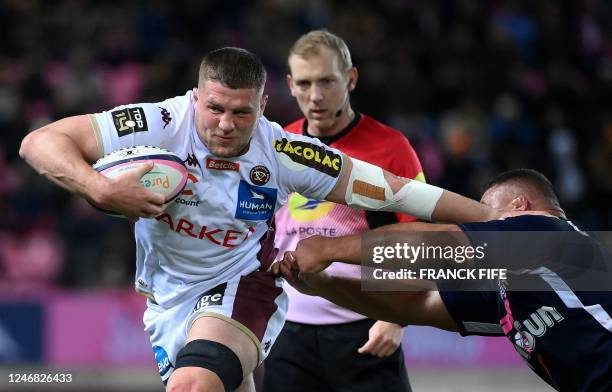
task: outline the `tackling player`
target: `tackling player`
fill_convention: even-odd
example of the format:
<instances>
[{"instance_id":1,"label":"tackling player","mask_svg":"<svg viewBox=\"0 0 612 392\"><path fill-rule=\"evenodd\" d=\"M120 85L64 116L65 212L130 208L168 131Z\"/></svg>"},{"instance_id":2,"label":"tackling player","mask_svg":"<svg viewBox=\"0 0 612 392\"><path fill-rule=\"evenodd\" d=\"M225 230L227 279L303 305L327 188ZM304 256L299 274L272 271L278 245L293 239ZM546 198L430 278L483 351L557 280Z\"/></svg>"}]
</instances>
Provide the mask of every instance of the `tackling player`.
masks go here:
<instances>
[{"instance_id":1,"label":"tackling player","mask_svg":"<svg viewBox=\"0 0 612 392\"><path fill-rule=\"evenodd\" d=\"M491 182L482 197L483 203L508 212L507 219L457 225L436 225L423 223L391 225L383 229L405 234L406 239L418 246L421 240L418 233L433 232L454 233L446 243L439 240L436 245L458 246L457 238L463 238L463 244L486 244L491 255L479 263L508 267L507 279L467 284L461 281L441 282L430 291L416 290L423 282L407 281L411 291L395 292L362 292L359 280L305 273L320 271L329 264L328 260L358 263L361 258L361 236L338 238L313 237L300 242L297 249L297 263L307 284L298 279L295 255L289 251L281 264L275 264L292 284L306 292L318 295L367 315L404 324L429 325L467 335L506 336L533 371L558 391L612 391L612 295L609 289L612 278L612 256L609 251L566 220L550 182L541 174L532 170L522 169L503 173Z\"/></svg>"}]
</instances>

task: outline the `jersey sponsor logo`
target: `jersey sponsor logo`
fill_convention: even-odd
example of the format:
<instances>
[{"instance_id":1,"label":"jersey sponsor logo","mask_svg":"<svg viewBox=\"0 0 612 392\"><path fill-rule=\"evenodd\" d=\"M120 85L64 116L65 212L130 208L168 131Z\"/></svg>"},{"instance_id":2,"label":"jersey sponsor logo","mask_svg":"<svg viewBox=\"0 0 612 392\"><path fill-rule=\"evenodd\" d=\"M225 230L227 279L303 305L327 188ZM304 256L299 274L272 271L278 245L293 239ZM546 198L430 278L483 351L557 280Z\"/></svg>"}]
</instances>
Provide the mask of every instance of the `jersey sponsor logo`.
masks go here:
<instances>
[{"instance_id":1,"label":"jersey sponsor logo","mask_svg":"<svg viewBox=\"0 0 612 392\"><path fill-rule=\"evenodd\" d=\"M121 137L137 132L143 132L148 131L148 127L144 110L140 107L131 107L110 112L113 120L118 136Z\"/></svg>"},{"instance_id":2,"label":"jersey sponsor logo","mask_svg":"<svg viewBox=\"0 0 612 392\"><path fill-rule=\"evenodd\" d=\"M170 112L165 108L161 107L157 106L160 110L161 118L164 123L163 129L164 129L168 126L172 119Z\"/></svg>"},{"instance_id":3,"label":"jersey sponsor logo","mask_svg":"<svg viewBox=\"0 0 612 392\"><path fill-rule=\"evenodd\" d=\"M333 237L337 236L337 229L332 227L305 227L291 227L286 229L286 236L299 236L300 238L304 238L309 237L315 235L319 235L327 237Z\"/></svg>"},{"instance_id":4,"label":"jersey sponsor logo","mask_svg":"<svg viewBox=\"0 0 612 392\"><path fill-rule=\"evenodd\" d=\"M273 140L273 146L278 153L282 153L293 162L306 167L309 167L334 177L338 177L341 170L342 164L341 156L322 146L303 141L293 141L283 138L282 140ZM291 169L300 170L299 166L288 165L285 161L281 160L281 162Z\"/></svg>"},{"instance_id":5,"label":"jersey sponsor logo","mask_svg":"<svg viewBox=\"0 0 612 392\"><path fill-rule=\"evenodd\" d=\"M252 183L259 186L264 185L269 181L271 174L267 167L261 165L257 165L250 170L249 176Z\"/></svg>"},{"instance_id":6,"label":"jersey sponsor logo","mask_svg":"<svg viewBox=\"0 0 612 392\"><path fill-rule=\"evenodd\" d=\"M246 233L238 230L217 228L206 226L201 226L197 225L186 218L173 217L167 213L163 213L155 218L158 222L162 222L169 226L170 230L174 231L180 235L188 236L194 239L207 241L215 245L227 248L232 248L239 245L250 237L251 234L255 232L254 228L250 227Z\"/></svg>"},{"instance_id":7,"label":"jersey sponsor logo","mask_svg":"<svg viewBox=\"0 0 612 392\"><path fill-rule=\"evenodd\" d=\"M521 322L515 319L513 326L516 331L512 339L517 352L526 359L530 359L531 355L534 351L536 347L536 338L543 337L549 329L553 327L558 323L565 319L554 307L542 306L534 312L530 314L528 318Z\"/></svg>"},{"instance_id":8,"label":"jersey sponsor logo","mask_svg":"<svg viewBox=\"0 0 612 392\"><path fill-rule=\"evenodd\" d=\"M199 205L201 201L197 200L189 200L178 197L178 198L175 199L175 203L178 204L187 206L192 207L199 207Z\"/></svg>"},{"instance_id":9,"label":"jersey sponsor logo","mask_svg":"<svg viewBox=\"0 0 612 392\"><path fill-rule=\"evenodd\" d=\"M289 197L287 207L291 217L298 222L309 222L326 217L334 207L334 203L326 201L321 201L307 198L297 193L292 193Z\"/></svg>"},{"instance_id":10,"label":"jersey sponsor logo","mask_svg":"<svg viewBox=\"0 0 612 392\"><path fill-rule=\"evenodd\" d=\"M160 376L164 376L170 369L175 366L170 362L169 357L166 351L163 347L159 346L153 346L153 349L159 372Z\"/></svg>"},{"instance_id":11,"label":"jersey sponsor logo","mask_svg":"<svg viewBox=\"0 0 612 392\"><path fill-rule=\"evenodd\" d=\"M262 187L249 184L242 179L239 184L236 211L235 216L237 219L252 220L266 220L272 217L274 212L277 198L277 190L273 188Z\"/></svg>"},{"instance_id":12,"label":"jersey sponsor logo","mask_svg":"<svg viewBox=\"0 0 612 392\"><path fill-rule=\"evenodd\" d=\"M225 171L223 170L232 171L239 171L240 164L234 162L222 160L216 160L211 158L207 158L206 163L206 168L208 169Z\"/></svg>"},{"instance_id":13,"label":"jersey sponsor logo","mask_svg":"<svg viewBox=\"0 0 612 392\"><path fill-rule=\"evenodd\" d=\"M503 331L513 343L516 351L526 360L530 360L533 353L536 347L536 337L540 337L544 336L548 329L553 327L557 323L563 321L564 317L553 307L543 306L531 313L527 319L523 321L515 320L508 297L507 290L507 281L501 279L498 284L499 286L499 296L503 303L507 314L501 318L500 323Z\"/></svg>"},{"instance_id":14,"label":"jersey sponsor logo","mask_svg":"<svg viewBox=\"0 0 612 392\"><path fill-rule=\"evenodd\" d=\"M190 188L192 187L186 187L181 193L181 195L187 196L191 196L194 195L194 191ZM193 175L194 174L188 173L187 182L190 182L191 184L195 184L199 182L199 180Z\"/></svg>"},{"instance_id":15,"label":"jersey sponsor logo","mask_svg":"<svg viewBox=\"0 0 612 392\"><path fill-rule=\"evenodd\" d=\"M192 312L196 312L201 309L212 306L218 306L222 305L223 296L224 296L227 285L227 283L223 283L205 292L197 301Z\"/></svg>"},{"instance_id":16,"label":"jersey sponsor logo","mask_svg":"<svg viewBox=\"0 0 612 392\"><path fill-rule=\"evenodd\" d=\"M198 178L194 175L188 172L187 183L188 183L185 188L180 194L174 201L177 205L178 204L190 207L199 207L200 200L189 199L184 196L194 196L195 194L194 189L189 185L194 184L199 182Z\"/></svg>"}]
</instances>

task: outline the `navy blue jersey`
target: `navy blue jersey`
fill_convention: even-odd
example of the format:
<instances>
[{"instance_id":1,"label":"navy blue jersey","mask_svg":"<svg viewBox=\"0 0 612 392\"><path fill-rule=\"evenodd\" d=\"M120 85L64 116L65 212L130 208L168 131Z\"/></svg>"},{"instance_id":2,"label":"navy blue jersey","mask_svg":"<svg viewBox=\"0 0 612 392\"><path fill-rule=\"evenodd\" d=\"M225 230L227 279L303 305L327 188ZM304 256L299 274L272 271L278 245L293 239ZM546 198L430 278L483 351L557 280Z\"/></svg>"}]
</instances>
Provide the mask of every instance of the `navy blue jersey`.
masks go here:
<instances>
[{"instance_id":1,"label":"navy blue jersey","mask_svg":"<svg viewBox=\"0 0 612 392\"><path fill-rule=\"evenodd\" d=\"M458 291L449 284L441 284L439 288L443 302L458 326L462 335L505 335L534 371L554 388L561 391L612 391L612 293L608 290L593 291L575 290L581 285L580 278L596 259L599 264L596 280L612 282L612 258L607 250L567 221L545 216L525 215L504 220L459 225L474 245L486 242L492 254L487 261L501 267L510 267L505 280L475 283L480 291ZM532 235L532 241L528 242L525 237L517 236L507 232L571 232L574 237ZM542 287L525 291L525 287Z\"/></svg>"}]
</instances>

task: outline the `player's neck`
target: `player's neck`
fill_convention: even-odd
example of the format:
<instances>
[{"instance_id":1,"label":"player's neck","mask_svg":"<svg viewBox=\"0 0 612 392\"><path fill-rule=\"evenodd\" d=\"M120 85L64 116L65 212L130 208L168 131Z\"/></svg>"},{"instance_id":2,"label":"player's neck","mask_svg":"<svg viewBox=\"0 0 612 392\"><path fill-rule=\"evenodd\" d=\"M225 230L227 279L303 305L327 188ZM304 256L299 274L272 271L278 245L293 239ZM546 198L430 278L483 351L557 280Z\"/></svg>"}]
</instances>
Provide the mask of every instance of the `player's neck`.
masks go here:
<instances>
[{"instance_id":1,"label":"player's neck","mask_svg":"<svg viewBox=\"0 0 612 392\"><path fill-rule=\"evenodd\" d=\"M534 210L518 211L516 210L510 211L502 216L502 220L504 218L520 216L527 215L535 215L551 217L566 219L565 215L563 210L553 209L543 209L541 210Z\"/></svg>"},{"instance_id":2,"label":"player's neck","mask_svg":"<svg viewBox=\"0 0 612 392\"><path fill-rule=\"evenodd\" d=\"M334 136L338 134L344 130L351 122L355 117L355 113L350 104L342 113L338 119L334 122L332 126L324 128L315 126L309 122L307 128L307 132L310 136L317 137L329 137Z\"/></svg>"}]
</instances>

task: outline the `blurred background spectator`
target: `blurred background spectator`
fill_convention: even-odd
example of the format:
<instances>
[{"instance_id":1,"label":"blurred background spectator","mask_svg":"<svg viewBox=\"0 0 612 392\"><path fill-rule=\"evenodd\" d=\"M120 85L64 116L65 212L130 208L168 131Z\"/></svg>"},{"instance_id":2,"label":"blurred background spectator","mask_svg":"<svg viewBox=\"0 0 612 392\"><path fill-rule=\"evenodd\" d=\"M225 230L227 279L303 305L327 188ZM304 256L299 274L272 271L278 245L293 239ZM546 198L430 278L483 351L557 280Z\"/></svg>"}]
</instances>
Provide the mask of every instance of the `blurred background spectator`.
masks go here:
<instances>
[{"instance_id":1,"label":"blurred background spectator","mask_svg":"<svg viewBox=\"0 0 612 392\"><path fill-rule=\"evenodd\" d=\"M52 286L74 288L129 287L133 278L133 243L126 222L106 217L82 201L34 174L18 157L19 142L29 131L63 116L101 111L127 102L154 101L182 93L194 86L200 58L209 50L228 45L245 47L261 56L269 72L267 117L284 125L300 115L285 83L286 57L291 42L309 29L326 28L347 40L360 73L360 87L353 95L355 106L405 132L419 153L428 181L471 197L478 197L480 184L494 173L512 168L529 167L545 172L553 181L570 217L585 230L612 229L612 109L608 106L612 99L612 4L603 0L573 2L513 0L486 1L466 0L424 0L320 1L274 0L218 2L194 0L172 1L64 1L1 0L0 9L0 177L0 285L26 290Z\"/></svg>"}]
</instances>

